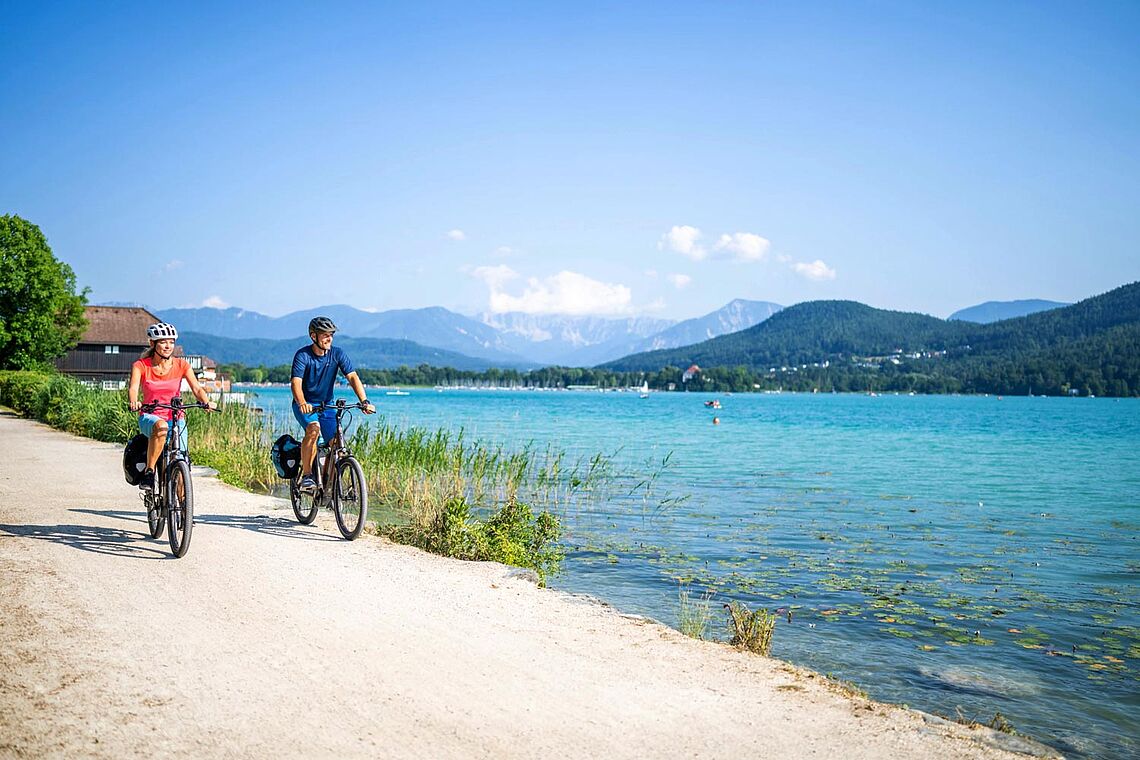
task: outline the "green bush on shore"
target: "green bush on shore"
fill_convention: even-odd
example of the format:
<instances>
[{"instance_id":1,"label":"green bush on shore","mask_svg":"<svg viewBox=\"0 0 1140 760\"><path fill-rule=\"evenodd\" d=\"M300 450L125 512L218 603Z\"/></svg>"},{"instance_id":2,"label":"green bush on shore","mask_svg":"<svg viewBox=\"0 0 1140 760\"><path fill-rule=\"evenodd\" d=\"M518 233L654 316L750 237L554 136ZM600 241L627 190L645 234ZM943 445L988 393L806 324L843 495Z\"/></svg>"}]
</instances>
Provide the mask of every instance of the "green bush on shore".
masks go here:
<instances>
[{"instance_id":1,"label":"green bush on shore","mask_svg":"<svg viewBox=\"0 0 1140 760\"><path fill-rule=\"evenodd\" d=\"M530 451L508 454L442 431L433 433L420 429L401 431L381 422L374 427L357 427L349 444L366 471L372 505L386 517L378 532L400 542L461 559L492 561L534 569L543 583L558 567L563 555L557 545L561 530L557 518L546 509L537 512L518 499L519 488L527 478L534 478L534 492L548 501L559 496L549 481L560 473L561 456L548 456L544 467ZM96 440L123 444L138 432L136 413L129 411L126 392L96 390L55 372L0 371L0 403L59 429ZM226 405L220 414L191 413L188 418L191 461L217 469L221 481L255 492L269 493L281 484L269 459L269 445L275 436L265 420L241 404ZM590 476L568 475L571 490L590 487Z\"/></svg>"},{"instance_id":2,"label":"green bush on shore","mask_svg":"<svg viewBox=\"0 0 1140 760\"><path fill-rule=\"evenodd\" d=\"M136 415L128 410L125 392L107 392L89 388L66 376L55 373L28 371L0 371L0 402L27 416L74 434L106 442L125 443L137 430Z\"/></svg>"}]
</instances>

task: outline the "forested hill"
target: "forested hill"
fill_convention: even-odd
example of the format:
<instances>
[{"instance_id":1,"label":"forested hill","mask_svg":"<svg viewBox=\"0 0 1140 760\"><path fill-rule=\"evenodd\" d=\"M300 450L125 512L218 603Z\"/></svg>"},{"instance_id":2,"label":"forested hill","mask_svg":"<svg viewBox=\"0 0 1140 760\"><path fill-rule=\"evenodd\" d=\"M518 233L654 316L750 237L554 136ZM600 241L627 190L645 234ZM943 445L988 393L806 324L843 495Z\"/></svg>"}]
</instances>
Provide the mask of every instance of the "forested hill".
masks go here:
<instances>
[{"instance_id":1,"label":"forested hill","mask_svg":"<svg viewBox=\"0 0 1140 760\"><path fill-rule=\"evenodd\" d=\"M474 358L455 352L424 346L408 340L380 338L355 338L347 336L338 336L335 343L348 352L354 364L359 368L388 369L404 366L414 367L423 364L467 370L484 370L492 366L505 366L486 359ZM186 353L207 355L222 364L241 364L251 366L269 366L290 365L295 351L310 342L306 336L282 340L258 338L236 339L185 331L180 337Z\"/></svg>"},{"instance_id":2,"label":"forested hill","mask_svg":"<svg viewBox=\"0 0 1140 760\"><path fill-rule=\"evenodd\" d=\"M971 334L971 344L977 353L993 351L1021 351L1051 347L1091 338L1117 327L1140 326L1140 281L1117 288L1104 294L1084 300L1070 306L983 325L974 325Z\"/></svg>"},{"instance_id":3,"label":"forested hill","mask_svg":"<svg viewBox=\"0 0 1140 760\"><path fill-rule=\"evenodd\" d=\"M795 365L854 356L876 356L915 350L938 351L968 345L970 334L980 326L962 322L950 322L926 315L876 309L853 301L813 301L789 307L751 328L686 347L637 354L602 365L609 369L651 371L666 366L684 367L695 363L702 367L741 366L758 369L784 365Z\"/></svg>"},{"instance_id":4,"label":"forested hill","mask_svg":"<svg viewBox=\"0 0 1140 760\"><path fill-rule=\"evenodd\" d=\"M802 389L874 389L1011 393L1094 393L1098 395L1140 395L1140 283L1133 283L1066 307L988 324L946 321L923 315L885 311L850 302L821 301L794 305L753 328L684 348L637 354L605 365L606 369L654 372L666 367L683 368L695 363L705 370L705 382L717 382L713 368L747 367L759 385Z\"/></svg>"}]
</instances>

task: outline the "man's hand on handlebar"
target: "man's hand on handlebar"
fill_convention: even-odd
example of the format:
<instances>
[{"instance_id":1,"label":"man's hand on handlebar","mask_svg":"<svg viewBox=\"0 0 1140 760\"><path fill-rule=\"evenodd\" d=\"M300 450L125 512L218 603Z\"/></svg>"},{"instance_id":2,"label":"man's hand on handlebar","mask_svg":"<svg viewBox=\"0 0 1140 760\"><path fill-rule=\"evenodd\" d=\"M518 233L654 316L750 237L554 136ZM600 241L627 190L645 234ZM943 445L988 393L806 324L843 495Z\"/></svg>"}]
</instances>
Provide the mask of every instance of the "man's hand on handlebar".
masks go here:
<instances>
[{"instance_id":1,"label":"man's hand on handlebar","mask_svg":"<svg viewBox=\"0 0 1140 760\"><path fill-rule=\"evenodd\" d=\"M307 415L313 413L313 405L306 401L302 401L298 406L301 413Z\"/></svg>"},{"instance_id":2,"label":"man's hand on handlebar","mask_svg":"<svg viewBox=\"0 0 1140 760\"><path fill-rule=\"evenodd\" d=\"M366 399L361 400L361 408L366 415L370 415L376 412L375 406L370 402Z\"/></svg>"}]
</instances>

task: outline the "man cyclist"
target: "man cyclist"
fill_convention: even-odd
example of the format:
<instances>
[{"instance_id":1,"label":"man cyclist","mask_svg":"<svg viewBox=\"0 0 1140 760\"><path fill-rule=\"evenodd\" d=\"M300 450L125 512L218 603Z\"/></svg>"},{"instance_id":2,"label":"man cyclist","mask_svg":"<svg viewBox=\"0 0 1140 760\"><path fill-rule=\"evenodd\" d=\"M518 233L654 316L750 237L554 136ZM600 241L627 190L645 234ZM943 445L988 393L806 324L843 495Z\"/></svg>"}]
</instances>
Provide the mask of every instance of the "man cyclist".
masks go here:
<instances>
[{"instance_id":1,"label":"man cyclist","mask_svg":"<svg viewBox=\"0 0 1140 760\"><path fill-rule=\"evenodd\" d=\"M331 444L336 434L336 409L326 409L319 413L314 411L314 405L331 404L338 370L343 374L362 404L365 414L373 414L376 410L366 397L365 390L347 354L342 348L331 346L337 327L326 315L311 319L308 328L311 344L300 349L294 355L291 374L292 406L294 415L304 430L301 451L302 477L299 488L306 493L312 493L316 487L312 469L319 437Z\"/></svg>"}]
</instances>

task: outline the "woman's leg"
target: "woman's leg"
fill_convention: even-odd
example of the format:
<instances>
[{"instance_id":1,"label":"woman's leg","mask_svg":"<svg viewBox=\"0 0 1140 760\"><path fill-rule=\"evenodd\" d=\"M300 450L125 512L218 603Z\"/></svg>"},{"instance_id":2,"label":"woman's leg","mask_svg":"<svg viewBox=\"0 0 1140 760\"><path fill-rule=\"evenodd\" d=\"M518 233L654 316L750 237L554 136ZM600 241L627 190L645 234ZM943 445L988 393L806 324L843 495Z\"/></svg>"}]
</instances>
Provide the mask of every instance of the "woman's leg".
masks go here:
<instances>
[{"instance_id":1,"label":"woman's leg","mask_svg":"<svg viewBox=\"0 0 1140 760\"><path fill-rule=\"evenodd\" d=\"M153 470L162 451L166 439L168 428L168 424L165 420L159 419L154 423L150 433L147 455L147 469Z\"/></svg>"},{"instance_id":2,"label":"woman's leg","mask_svg":"<svg viewBox=\"0 0 1140 760\"><path fill-rule=\"evenodd\" d=\"M167 421L153 414L141 414L138 423L140 432L148 437L147 462L146 466L148 470L153 470L161 453L167 433Z\"/></svg>"}]
</instances>

